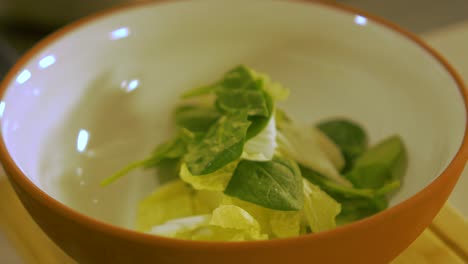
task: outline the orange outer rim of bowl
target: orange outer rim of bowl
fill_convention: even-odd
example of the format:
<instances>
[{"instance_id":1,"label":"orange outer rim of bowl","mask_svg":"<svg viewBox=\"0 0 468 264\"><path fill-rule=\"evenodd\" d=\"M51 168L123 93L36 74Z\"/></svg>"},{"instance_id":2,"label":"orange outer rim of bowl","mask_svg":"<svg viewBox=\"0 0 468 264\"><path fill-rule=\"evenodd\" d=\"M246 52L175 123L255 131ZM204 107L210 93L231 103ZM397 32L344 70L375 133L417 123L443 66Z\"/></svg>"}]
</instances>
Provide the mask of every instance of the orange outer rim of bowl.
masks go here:
<instances>
[{"instance_id":1,"label":"orange outer rim of bowl","mask_svg":"<svg viewBox=\"0 0 468 264\"><path fill-rule=\"evenodd\" d=\"M454 171L465 165L468 157L468 93L460 76L448 62L436 51L418 37L397 25L382 18L354 8L331 2L324 2L320 0L288 0L290 1L310 4L314 3L347 13L360 15L397 33L411 41L427 52L440 63L455 81L464 100L466 117L463 141L455 156L444 171L428 185L417 193L404 201L379 213L356 222L339 227L329 231L295 237L263 241L248 241L241 243L180 240L147 234L115 226L87 216L61 203L50 196L34 184L21 170L15 163L7 150L3 137L0 141L0 160L17 184L26 190L35 199L40 203L66 218L99 232L140 242L171 247L188 247L194 249L214 249L219 248L235 250L255 247L274 246L280 246L292 242L319 239L324 236L335 235L366 225L372 221L387 218L395 212L408 208L412 204L418 203L430 196L434 187L452 176ZM154 0L126 4L83 18L55 32L38 43L21 58L8 73L0 86L0 99L4 95L9 85L20 70L34 57L50 44L71 32L101 18L130 9L150 4L159 4L163 2L171 2L171 0Z\"/></svg>"}]
</instances>

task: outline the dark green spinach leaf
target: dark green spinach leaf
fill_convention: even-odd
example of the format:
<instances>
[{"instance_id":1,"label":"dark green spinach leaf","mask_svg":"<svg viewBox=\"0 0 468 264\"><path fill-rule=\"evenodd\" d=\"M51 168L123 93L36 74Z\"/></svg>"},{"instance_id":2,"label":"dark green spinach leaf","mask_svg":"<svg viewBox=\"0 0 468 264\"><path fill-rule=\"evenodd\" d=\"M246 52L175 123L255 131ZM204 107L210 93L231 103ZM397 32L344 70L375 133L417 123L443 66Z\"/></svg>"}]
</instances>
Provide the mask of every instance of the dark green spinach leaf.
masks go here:
<instances>
[{"instance_id":1,"label":"dark green spinach leaf","mask_svg":"<svg viewBox=\"0 0 468 264\"><path fill-rule=\"evenodd\" d=\"M406 170L407 164L407 156L405 147L402 140L399 136L393 136L384 140L378 144L374 146L368 150L357 159L356 158L355 164L353 169L359 170L359 169L378 166L382 168L380 170L388 169L389 173L386 180L387 182L393 180L399 180L404 174Z\"/></svg>"},{"instance_id":2,"label":"dark green spinach leaf","mask_svg":"<svg viewBox=\"0 0 468 264\"><path fill-rule=\"evenodd\" d=\"M244 146L247 130L250 125L250 121L247 120L247 113L240 112L222 116L209 130L204 136L196 140L189 145L187 154L183 157L191 174L195 176L207 174L211 173L221 168L227 164L240 158Z\"/></svg>"},{"instance_id":3,"label":"dark green spinach leaf","mask_svg":"<svg viewBox=\"0 0 468 264\"><path fill-rule=\"evenodd\" d=\"M365 130L361 126L354 122L349 120L343 119L334 119L319 123L317 127L324 133L339 147L342 152L346 162L343 172L349 171L353 166L354 160L363 153L367 148L368 143L368 139Z\"/></svg>"},{"instance_id":4,"label":"dark green spinach leaf","mask_svg":"<svg viewBox=\"0 0 468 264\"><path fill-rule=\"evenodd\" d=\"M187 149L187 142L182 135L179 135L168 141L157 146L151 154L147 160L144 165L145 168L150 168L158 166L161 161L171 159L178 159L182 157L186 153Z\"/></svg>"},{"instance_id":5,"label":"dark green spinach leaf","mask_svg":"<svg viewBox=\"0 0 468 264\"><path fill-rule=\"evenodd\" d=\"M317 185L326 192L333 198L342 205L342 210L337 219L338 226L339 225L352 222L377 213L387 208L388 202L386 195L387 194L399 188L400 184L399 180L389 182L378 188L367 188L361 189L339 185L318 173L303 166L300 166L303 177L312 183Z\"/></svg>"},{"instance_id":6,"label":"dark green spinach leaf","mask_svg":"<svg viewBox=\"0 0 468 264\"><path fill-rule=\"evenodd\" d=\"M246 140L255 136L263 130L273 114L274 105L271 96L264 90L264 81L255 77L247 67L240 65L227 72L221 80L213 84L195 89L184 94L184 98L194 97L211 93L216 95L215 106L221 114L229 114L236 113L240 111L247 113L249 121L252 121L248 131ZM195 128L198 129L197 125ZM203 120L207 122L208 120Z\"/></svg>"},{"instance_id":7,"label":"dark green spinach leaf","mask_svg":"<svg viewBox=\"0 0 468 264\"><path fill-rule=\"evenodd\" d=\"M337 217L337 225L342 225L356 221L375 214L387 208L388 206L387 198L383 196L378 196L372 199L358 199L360 198L338 200L342 207L342 211L340 213Z\"/></svg>"},{"instance_id":8,"label":"dark green spinach leaf","mask_svg":"<svg viewBox=\"0 0 468 264\"><path fill-rule=\"evenodd\" d=\"M289 211L293 211L302 209L304 197L303 196L303 184L300 170L294 161L278 157L276 157L271 161L263 162L243 160L239 163L225 191L227 195L265 207L277 210Z\"/></svg>"},{"instance_id":9,"label":"dark green spinach leaf","mask_svg":"<svg viewBox=\"0 0 468 264\"><path fill-rule=\"evenodd\" d=\"M370 198L374 197L374 190L370 189L359 189L351 187L344 186L337 183L322 175L315 171L304 166L300 165L302 176L310 182L318 186L323 190L336 199L339 198L345 199L352 198Z\"/></svg>"},{"instance_id":10,"label":"dark green spinach leaf","mask_svg":"<svg viewBox=\"0 0 468 264\"><path fill-rule=\"evenodd\" d=\"M100 186L106 186L110 184L124 176L130 172L136 169L141 168L157 168L162 162L174 160L179 161L182 156L186 154L188 143L193 135L189 132L185 132L184 130L180 130L182 131L175 137L168 141L158 145L148 158L143 160L137 161L130 164L121 169L109 177L100 182Z\"/></svg>"},{"instance_id":11,"label":"dark green spinach leaf","mask_svg":"<svg viewBox=\"0 0 468 264\"><path fill-rule=\"evenodd\" d=\"M176 125L183 128L196 133L199 132L204 132L208 131L211 126L222 116L214 107L210 107L197 105L183 105L176 108L175 117Z\"/></svg>"},{"instance_id":12,"label":"dark green spinach leaf","mask_svg":"<svg viewBox=\"0 0 468 264\"><path fill-rule=\"evenodd\" d=\"M362 167L356 167L349 172L344 176L357 188L367 188L376 189L381 188L392 178L390 169L382 164L377 163L375 164L370 164L366 166Z\"/></svg>"}]
</instances>

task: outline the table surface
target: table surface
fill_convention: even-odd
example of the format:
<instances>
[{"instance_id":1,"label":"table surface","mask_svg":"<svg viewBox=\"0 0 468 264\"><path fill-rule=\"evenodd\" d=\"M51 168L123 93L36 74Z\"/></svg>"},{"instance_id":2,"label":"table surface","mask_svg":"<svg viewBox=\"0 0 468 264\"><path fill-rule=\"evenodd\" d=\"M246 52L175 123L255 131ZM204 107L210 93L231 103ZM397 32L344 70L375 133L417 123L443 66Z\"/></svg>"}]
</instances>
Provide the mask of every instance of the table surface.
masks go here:
<instances>
[{"instance_id":1,"label":"table surface","mask_svg":"<svg viewBox=\"0 0 468 264\"><path fill-rule=\"evenodd\" d=\"M467 242L468 234L468 221L468 179L468 169L465 170L450 199L450 203L455 209L454 211L450 206L444 208L434 222L430 229L426 230L400 258L394 264L415 263L468 263L468 246ZM468 84L468 23L462 23L446 27L424 35L423 38L432 46L448 59ZM39 263L28 261L24 253L29 250L26 248L19 249L13 246L14 242L10 235L7 241L7 228L2 229L1 220L0 223L0 262L12 264L29 263ZM49 259L48 263L68 263L63 261ZM40 230L32 230L31 232L35 234ZM458 228L462 228L464 226L461 234ZM2 207L0 207L0 214L1 216ZM59 255L62 253L53 251ZM0 182L5 180L0 178ZM457 215L457 211L462 215Z\"/></svg>"}]
</instances>

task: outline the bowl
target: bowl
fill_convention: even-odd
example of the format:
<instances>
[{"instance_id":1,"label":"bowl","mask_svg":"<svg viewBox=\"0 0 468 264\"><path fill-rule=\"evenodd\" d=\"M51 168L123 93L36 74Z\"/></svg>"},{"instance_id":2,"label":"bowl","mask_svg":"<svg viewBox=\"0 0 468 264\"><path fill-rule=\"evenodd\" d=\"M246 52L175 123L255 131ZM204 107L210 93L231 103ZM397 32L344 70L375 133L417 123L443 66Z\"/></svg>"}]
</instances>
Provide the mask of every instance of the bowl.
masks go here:
<instances>
[{"instance_id":1,"label":"bowl","mask_svg":"<svg viewBox=\"0 0 468 264\"><path fill-rule=\"evenodd\" d=\"M458 74L441 56L418 38L395 25L369 14L333 4L309 1L206 1L163 1L125 6L86 18L66 27L39 43L18 62L2 83L0 108L1 124L0 157L11 182L25 207L42 229L68 254L80 263L305 263L312 260L318 263L388 263L407 247L430 223L449 196L467 160L467 94ZM228 69L241 62L267 74L291 89L291 98L283 106L295 119L312 123L331 116L344 116L357 120L366 127L372 143L397 132L407 144L409 164L402 188L392 199L390 208L371 217L329 231L292 238L240 243L186 241L154 236L133 231L135 204L156 186L151 172L137 172L104 189L97 183L128 162L144 157L155 145L169 136L170 111L183 90L214 80Z\"/></svg>"}]
</instances>

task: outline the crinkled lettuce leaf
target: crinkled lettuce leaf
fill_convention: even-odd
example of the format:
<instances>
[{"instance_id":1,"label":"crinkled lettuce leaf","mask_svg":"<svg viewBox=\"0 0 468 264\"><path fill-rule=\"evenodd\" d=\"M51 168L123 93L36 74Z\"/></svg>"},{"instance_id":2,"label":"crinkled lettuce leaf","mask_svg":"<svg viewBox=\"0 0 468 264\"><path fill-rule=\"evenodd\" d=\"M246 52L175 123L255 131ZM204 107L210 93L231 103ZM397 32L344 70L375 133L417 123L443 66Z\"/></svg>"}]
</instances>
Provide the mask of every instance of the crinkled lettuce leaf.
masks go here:
<instances>
[{"instance_id":1,"label":"crinkled lettuce leaf","mask_svg":"<svg viewBox=\"0 0 468 264\"><path fill-rule=\"evenodd\" d=\"M222 205L213 211L211 220L210 225L218 226L223 228L230 229L234 229L244 233L253 240L263 240L268 238L267 234L262 234L260 225L256 219L245 210L240 207L233 205Z\"/></svg>"},{"instance_id":2,"label":"crinkled lettuce leaf","mask_svg":"<svg viewBox=\"0 0 468 264\"><path fill-rule=\"evenodd\" d=\"M299 235L301 227L302 212L292 211L280 211L267 208L245 201L233 197L225 196L222 201L222 204L227 205L234 205L243 209L255 218L260 225L262 234L267 234L270 238L278 238L291 237Z\"/></svg>"},{"instance_id":3,"label":"crinkled lettuce leaf","mask_svg":"<svg viewBox=\"0 0 468 264\"><path fill-rule=\"evenodd\" d=\"M200 215L211 214L212 211L220 205L223 197L222 192L217 192L202 190L195 190L188 184L180 180L174 180L159 187L152 193L140 202L137 213L137 230L143 231L147 231L157 226L176 219ZM173 224L173 222L168 223Z\"/></svg>"},{"instance_id":4,"label":"crinkled lettuce leaf","mask_svg":"<svg viewBox=\"0 0 468 264\"><path fill-rule=\"evenodd\" d=\"M275 115L273 114L270 118L266 127L258 134L252 138L247 141L244 146L243 152L241 157L248 160L263 161L267 161L272 160L276 150L277 146L276 138L277 132Z\"/></svg>"},{"instance_id":5,"label":"crinkled lettuce leaf","mask_svg":"<svg viewBox=\"0 0 468 264\"><path fill-rule=\"evenodd\" d=\"M180 176L182 180L191 185L194 189L201 190L220 191L224 191L230 180L236 168L238 161L234 161L219 169L211 173L199 176L192 175L185 163L181 165Z\"/></svg>"},{"instance_id":6,"label":"crinkled lettuce leaf","mask_svg":"<svg viewBox=\"0 0 468 264\"><path fill-rule=\"evenodd\" d=\"M324 138L315 133L313 128L290 123L283 124L282 130L278 132L278 141L280 149L285 154L299 163L316 171L338 183L345 186L352 186L352 184L346 179L339 174L339 167L342 162L334 163L340 153L338 149L330 150L337 147L329 142L324 144ZM331 160L330 156L332 152L336 157ZM322 149L326 147L330 149L326 151Z\"/></svg>"},{"instance_id":7,"label":"crinkled lettuce leaf","mask_svg":"<svg viewBox=\"0 0 468 264\"><path fill-rule=\"evenodd\" d=\"M341 205L337 202L331 197L317 186L312 184L306 180L304 180L304 215L310 228L314 233L328 230L332 229L336 227L336 216L340 213L341 209Z\"/></svg>"},{"instance_id":8,"label":"crinkled lettuce leaf","mask_svg":"<svg viewBox=\"0 0 468 264\"><path fill-rule=\"evenodd\" d=\"M137 218L137 230L144 231L148 231L154 226L162 224L170 220L178 218L188 217L194 214L192 197L193 189L183 181L177 180L168 183L158 188L146 198L141 201L138 207Z\"/></svg>"},{"instance_id":9,"label":"crinkled lettuce leaf","mask_svg":"<svg viewBox=\"0 0 468 264\"><path fill-rule=\"evenodd\" d=\"M283 101L287 99L289 97L290 91L279 83L277 82L273 82L269 76L265 74L259 73L252 69L250 69L250 71L254 78L258 80L262 80L263 84L263 89L275 100L279 101Z\"/></svg>"},{"instance_id":10,"label":"crinkled lettuce leaf","mask_svg":"<svg viewBox=\"0 0 468 264\"><path fill-rule=\"evenodd\" d=\"M186 234L201 226L208 225L211 219L211 215L197 215L193 216L175 219L167 221L163 224L152 227L149 233L162 236L178 238L187 238Z\"/></svg>"}]
</instances>

